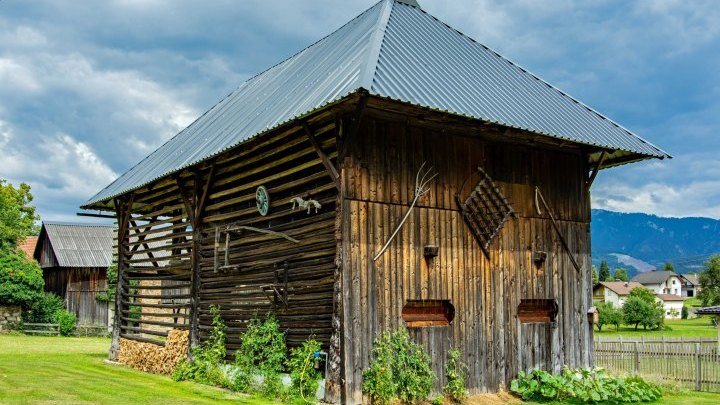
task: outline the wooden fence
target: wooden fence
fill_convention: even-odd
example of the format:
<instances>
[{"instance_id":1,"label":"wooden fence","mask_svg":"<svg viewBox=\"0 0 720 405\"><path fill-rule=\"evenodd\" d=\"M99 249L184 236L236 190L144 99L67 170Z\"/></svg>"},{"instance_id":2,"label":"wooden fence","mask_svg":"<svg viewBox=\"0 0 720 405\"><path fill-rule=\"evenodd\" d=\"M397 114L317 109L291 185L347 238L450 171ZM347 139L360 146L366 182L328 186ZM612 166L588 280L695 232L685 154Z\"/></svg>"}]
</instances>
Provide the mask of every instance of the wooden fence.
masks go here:
<instances>
[{"instance_id":1,"label":"wooden fence","mask_svg":"<svg viewBox=\"0 0 720 405\"><path fill-rule=\"evenodd\" d=\"M23 323L23 331L25 334L38 335L60 335L59 325L54 323ZM78 336L104 336L109 335L108 328L106 325L81 324L77 325L73 335Z\"/></svg>"},{"instance_id":2,"label":"wooden fence","mask_svg":"<svg viewBox=\"0 0 720 405\"><path fill-rule=\"evenodd\" d=\"M720 344L717 340L695 339L691 340L685 339L619 340L595 340L595 365L617 374L637 374L647 377L676 383L699 391L720 392Z\"/></svg>"}]
</instances>

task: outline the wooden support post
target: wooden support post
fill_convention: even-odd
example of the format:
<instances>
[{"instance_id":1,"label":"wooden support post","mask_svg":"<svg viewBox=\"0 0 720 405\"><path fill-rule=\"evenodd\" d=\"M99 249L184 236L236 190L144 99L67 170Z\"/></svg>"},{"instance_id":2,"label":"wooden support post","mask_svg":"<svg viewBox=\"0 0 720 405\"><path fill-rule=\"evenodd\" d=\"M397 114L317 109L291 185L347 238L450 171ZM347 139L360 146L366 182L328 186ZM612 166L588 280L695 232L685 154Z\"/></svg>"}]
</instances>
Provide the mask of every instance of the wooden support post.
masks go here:
<instances>
[{"instance_id":1,"label":"wooden support post","mask_svg":"<svg viewBox=\"0 0 720 405\"><path fill-rule=\"evenodd\" d=\"M589 190L593 183L607 156L608 155L606 151L603 151L601 154L599 159L594 168L592 172L586 181L586 188Z\"/></svg>"},{"instance_id":2,"label":"wooden support post","mask_svg":"<svg viewBox=\"0 0 720 405\"><path fill-rule=\"evenodd\" d=\"M131 194L128 199L122 198L116 198L114 201L118 228L117 233L118 246L117 255L117 280L115 302L115 311L113 321L112 339L109 354L109 360L117 361L119 354L119 345L122 323L122 315L124 308L123 301L124 279L124 272L126 264L126 257L127 253L126 248L128 240L128 228L131 215L133 195Z\"/></svg>"},{"instance_id":3,"label":"wooden support post","mask_svg":"<svg viewBox=\"0 0 720 405\"><path fill-rule=\"evenodd\" d=\"M701 351L701 345L699 342L695 344L695 390L700 391L702 387L702 382Z\"/></svg>"},{"instance_id":4,"label":"wooden support post","mask_svg":"<svg viewBox=\"0 0 720 405\"><path fill-rule=\"evenodd\" d=\"M366 93L362 93L359 100L352 120L351 127L342 141L338 158L338 161L342 161L349 154L351 145L353 143L360 126L361 121L368 101L368 96Z\"/></svg>"},{"instance_id":5,"label":"wooden support post","mask_svg":"<svg viewBox=\"0 0 720 405\"><path fill-rule=\"evenodd\" d=\"M320 144L315 137L312 132L307 123L303 123L303 128L307 137L319 156L323 165L334 183L337 189L340 190L340 183L338 171L329 159L326 153L322 149Z\"/></svg>"},{"instance_id":6,"label":"wooden support post","mask_svg":"<svg viewBox=\"0 0 720 405\"><path fill-rule=\"evenodd\" d=\"M634 351L634 374L639 374L640 370L640 360L639 345L638 341L634 341L633 343Z\"/></svg>"},{"instance_id":7,"label":"wooden support post","mask_svg":"<svg viewBox=\"0 0 720 405\"><path fill-rule=\"evenodd\" d=\"M203 175L199 172L194 172L193 175L194 182L193 189L189 191L179 175L175 175L175 180L178 186L185 210L192 229L191 273L190 276L191 282L190 297L190 348L199 345L199 300L201 261L202 219L210 188L212 187L215 171L214 163L207 174L207 179L203 182Z\"/></svg>"},{"instance_id":8,"label":"wooden support post","mask_svg":"<svg viewBox=\"0 0 720 405\"><path fill-rule=\"evenodd\" d=\"M343 301L343 288L344 254L342 236L343 214L349 216L348 210L343 211L343 197L344 193L342 189L337 197L335 223L335 234L336 250L333 292L333 312L331 321L332 331L327 359L327 374L325 378L325 402L333 404L345 403L344 396L345 391L344 380L343 343L344 336Z\"/></svg>"}]
</instances>

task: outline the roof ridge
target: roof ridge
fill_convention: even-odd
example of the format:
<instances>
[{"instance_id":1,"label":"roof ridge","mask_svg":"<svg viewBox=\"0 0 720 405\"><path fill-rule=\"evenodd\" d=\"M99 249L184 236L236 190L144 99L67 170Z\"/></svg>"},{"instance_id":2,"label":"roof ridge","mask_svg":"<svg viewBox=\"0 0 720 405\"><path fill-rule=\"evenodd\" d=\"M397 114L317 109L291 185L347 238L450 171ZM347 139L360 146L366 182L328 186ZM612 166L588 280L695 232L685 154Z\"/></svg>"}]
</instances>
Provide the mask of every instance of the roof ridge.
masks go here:
<instances>
[{"instance_id":1,"label":"roof ridge","mask_svg":"<svg viewBox=\"0 0 720 405\"><path fill-rule=\"evenodd\" d=\"M115 224L90 223L79 223L60 221L42 221L42 225L68 226L87 227L115 227Z\"/></svg>"},{"instance_id":2,"label":"roof ridge","mask_svg":"<svg viewBox=\"0 0 720 405\"><path fill-rule=\"evenodd\" d=\"M396 0L380 0L384 2L383 9L378 18L372 38L372 44L369 50L365 65L362 70L362 76L360 79L360 87L370 91L372 87L377 69L380 55L384 41L386 30L395 1Z\"/></svg>"}]
</instances>

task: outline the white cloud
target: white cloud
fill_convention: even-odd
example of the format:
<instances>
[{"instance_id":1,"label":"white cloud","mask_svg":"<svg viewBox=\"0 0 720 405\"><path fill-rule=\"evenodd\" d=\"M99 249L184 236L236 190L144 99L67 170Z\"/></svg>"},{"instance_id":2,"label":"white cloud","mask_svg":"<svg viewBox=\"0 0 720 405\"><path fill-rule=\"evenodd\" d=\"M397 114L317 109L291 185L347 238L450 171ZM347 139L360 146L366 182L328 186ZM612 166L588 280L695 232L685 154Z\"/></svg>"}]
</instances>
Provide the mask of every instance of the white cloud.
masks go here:
<instances>
[{"instance_id":1,"label":"white cloud","mask_svg":"<svg viewBox=\"0 0 720 405\"><path fill-rule=\"evenodd\" d=\"M592 194L593 208L600 208L623 212L639 212L652 213L660 216L675 217L700 216L720 219L720 180L692 181L686 184L674 185L663 183L653 182L637 186L618 180L603 183L600 187L593 187Z\"/></svg>"}]
</instances>

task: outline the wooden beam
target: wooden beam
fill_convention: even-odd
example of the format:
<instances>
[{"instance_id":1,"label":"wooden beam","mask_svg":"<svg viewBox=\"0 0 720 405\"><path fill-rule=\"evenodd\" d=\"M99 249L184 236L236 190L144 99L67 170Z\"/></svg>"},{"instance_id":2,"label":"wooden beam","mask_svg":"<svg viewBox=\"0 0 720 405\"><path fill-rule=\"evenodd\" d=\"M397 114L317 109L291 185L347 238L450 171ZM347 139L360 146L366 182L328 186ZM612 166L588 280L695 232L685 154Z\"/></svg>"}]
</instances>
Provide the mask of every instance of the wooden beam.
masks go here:
<instances>
[{"instance_id":1,"label":"wooden beam","mask_svg":"<svg viewBox=\"0 0 720 405\"><path fill-rule=\"evenodd\" d=\"M118 223L118 232L117 236L118 240L117 253L117 274L118 278L116 287L115 312L113 322L112 339L108 357L112 360L117 360L119 353L119 343L122 324L121 315L124 309L123 305L123 283L125 264L126 246L128 229L132 206L133 196L132 192L129 196L125 196L114 199L114 206L116 210L116 216Z\"/></svg>"},{"instance_id":2,"label":"wooden beam","mask_svg":"<svg viewBox=\"0 0 720 405\"><path fill-rule=\"evenodd\" d=\"M358 101L352 120L351 127L343 141L339 152L338 159L340 162L349 153L352 142L353 143L359 129L364 112L369 98L367 93L362 93Z\"/></svg>"},{"instance_id":3,"label":"wooden beam","mask_svg":"<svg viewBox=\"0 0 720 405\"><path fill-rule=\"evenodd\" d=\"M214 162L211 167L200 197L196 208L195 217L201 217L206 205L210 189L214 180L216 171L216 166Z\"/></svg>"},{"instance_id":4,"label":"wooden beam","mask_svg":"<svg viewBox=\"0 0 720 405\"><path fill-rule=\"evenodd\" d=\"M337 170L330 160L327 155L322 149L320 144L315 137L307 123L303 123L303 128L307 137L316 151L321 160L322 163L335 185L338 190L340 190L340 185L339 174Z\"/></svg>"},{"instance_id":5,"label":"wooden beam","mask_svg":"<svg viewBox=\"0 0 720 405\"><path fill-rule=\"evenodd\" d=\"M594 168L592 172L586 181L586 188L589 190L592 185L604 162L608 155L609 154L605 151L604 150L601 154L599 159Z\"/></svg>"},{"instance_id":6,"label":"wooden beam","mask_svg":"<svg viewBox=\"0 0 720 405\"><path fill-rule=\"evenodd\" d=\"M186 186L183 180L178 176L174 176L175 178L183 205L189 220L191 224L195 223L195 208L194 199L192 195L187 191Z\"/></svg>"}]
</instances>

